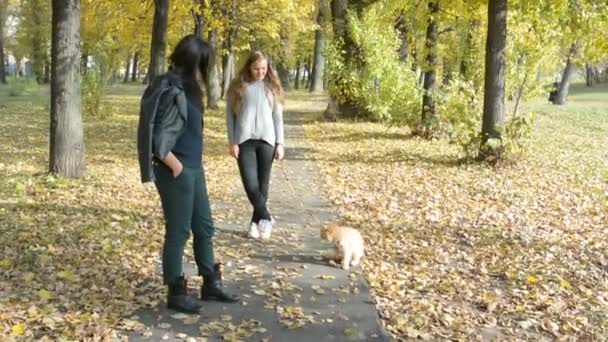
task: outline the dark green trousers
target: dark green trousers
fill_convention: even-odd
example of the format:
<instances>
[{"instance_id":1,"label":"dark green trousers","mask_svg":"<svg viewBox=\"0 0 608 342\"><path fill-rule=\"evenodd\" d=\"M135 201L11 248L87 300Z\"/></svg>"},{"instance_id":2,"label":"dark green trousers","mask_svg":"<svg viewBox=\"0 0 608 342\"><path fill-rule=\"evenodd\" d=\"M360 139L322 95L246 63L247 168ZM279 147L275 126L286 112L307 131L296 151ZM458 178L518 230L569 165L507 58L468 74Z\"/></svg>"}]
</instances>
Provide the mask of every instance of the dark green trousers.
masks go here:
<instances>
[{"instance_id":1,"label":"dark green trousers","mask_svg":"<svg viewBox=\"0 0 608 342\"><path fill-rule=\"evenodd\" d=\"M199 168L184 168L182 172L178 177L174 178L169 168L160 162L155 167L156 180L155 184L160 196L165 220L165 237L162 256L163 278L165 284L172 284L176 278L183 275L182 266L182 259L185 245L191 230L193 234L193 246L195 259L200 275L213 274L214 270L214 262L213 241L214 229L210 207L203 170Z\"/></svg>"}]
</instances>

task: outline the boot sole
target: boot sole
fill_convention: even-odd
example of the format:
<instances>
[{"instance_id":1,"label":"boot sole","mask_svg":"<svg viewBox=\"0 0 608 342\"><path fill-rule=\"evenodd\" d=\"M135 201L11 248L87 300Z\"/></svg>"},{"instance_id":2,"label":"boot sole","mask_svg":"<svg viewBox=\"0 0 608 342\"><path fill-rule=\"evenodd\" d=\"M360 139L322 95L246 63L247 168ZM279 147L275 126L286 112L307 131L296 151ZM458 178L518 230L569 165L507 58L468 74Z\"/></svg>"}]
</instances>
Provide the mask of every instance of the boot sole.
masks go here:
<instances>
[{"instance_id":1,"label":"boot sole","mask_svg":"<svg viewBox=\"0 0 608 342\"><path fill-rule=\"evenodd\" d=\"M169 309L183 313L192 314L200 314L200 310L202 309L202 306L197 309L187 310L189 309L184 309L184 308L169 304L167 306Z\"/></svg>"},{"instance_id":2,"label":"boot sole","mask_svg":"<svg viewBox=\"0 0 608 342\"><path fill-rule=\"evenodd\" d=\"M228 303L235 303L240 301L240 298L236 299L236 300L218 297L219 296L201 296L201 300L206 301L214 301Z\"/></svg>"}]
</instances>

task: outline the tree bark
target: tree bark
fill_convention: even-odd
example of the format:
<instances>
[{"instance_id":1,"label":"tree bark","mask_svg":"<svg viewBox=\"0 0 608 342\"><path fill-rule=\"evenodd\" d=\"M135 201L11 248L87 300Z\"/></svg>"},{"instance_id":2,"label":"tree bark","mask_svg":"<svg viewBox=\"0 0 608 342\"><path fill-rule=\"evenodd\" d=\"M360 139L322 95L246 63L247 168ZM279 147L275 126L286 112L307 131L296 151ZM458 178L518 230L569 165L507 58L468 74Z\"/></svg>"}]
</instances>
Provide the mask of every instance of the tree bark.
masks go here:
<instances>
[{"instance_id":1,"label":"tree bark","mask_svg":"<svg viewBox=\"0 0 608 342\"><path fill-rule=\"evenodd\" d=\"M300 71L302 66L300 61L299 58L296 62L295 72L295 76L294 85L295 89L298 90L300 86L300 76L301 72ZM303 80L303 76L302 74L302 78Z\"/></svg>"},{"instance_id":2,"label":"tree bark","mask_svg":"<svg viewBox=\"0 0 608 342\"><path fill-rule=\"evenodd\" d=\"M396 21L395 27L399 34L399 38L401 42L398 53L399 53L399 60L404 63L407 63L409 51L409 46L408 31L407 27L405 23L405 18L403 12Z\"/></svg>"},{"instance_id":3,"label":"tree bark","mask_svg":"<svg viewBox=\"0 0 608 342\"><path fill-rule=\"evenodd\" d=\"M48 84L50 81L51 67L51 63L49 59L45 60L44 68L43 81L44 84Z\"/></svg>"},{"instance_id":4,"label":"tree bark","mask_svg":"<svg viewBox=\"0 0 608 342\"><path fill-rule=\"evenodd\" d=\"M229 30L228 34L223 44L223 48L227 55L222 56L222 91L221 96L223 99L226 95L231 82L234 76L232 72L234 68L234 55L232 39L232 30Z\"/></svg>"},{"instance_id":5,"label":"tree bark","mask_svg":"<svg viewBox=\"0 0 608 342\"><path fill-rule=\"evenodd\" d=\"M226 31L226 35L223 41L223 48L224 54L222 58L222 88L221 97L224 98L228 91L231 82L235 75L234 68L235 70L234 51L234 44L237 38L238 32L238 24L237 20L238 14L238 5L236 1L233 1L230 9L223 8L224 15L228 17L228 28Z\"/></svg>"},{"instance_id":6,"label":"tree bark","mask_svg":"<svg viewBox=\"0 0 608 342\"><path fill-rule=\"evenodd\" d=\"M88 54L84 53L83 53L81 57L81 62L80 60L81 66L81 73L84 74L88 71Z\"/></svg>"},{"instance_id":7,"label":"tree bark","mask_svg":"<svg viewBox=\"0 0 608 342\"><path fill-rule=\"evenodd\" d=\"M301 83L302 81L302 87L306 89L310 89L311 77L311 71L312 57L313 56L309 55L306 60L306 61L304 65L304 72L302 76Z\"/></svg>"},{"instance_id":8,"label":"tree bark","mask_svg":"<svg viewBox=\"0 0 608 342\"><path fill-rule=\"evenodd\" d=\"M466 34L465 44L464 44L462 57L460 62L459 73L462 78L466 80L470 80L471 76L469 72L469 65L471 61L471 57L473 45L473 35L474 31L478 28L480 24L479 20L475 19L470 21L469 24L468 30Z\"/></svg>"},{"instance_id":9,"label":"tree bark","mask_svg":"<svg viewBox=\"0 0 608 342\"><path fill-rule=\"evenodd\" d=\"M594 78L593 77L593 70L591 66L587 63L585 63L585 67L586 73L585 72L586 78L586 86L588 87L592 87L593 85Z\"/></svg>"},{"instance_id":10,"label":"tree bark","mask_svg":"<svg viewBox=\"0 0 608 342\"><path fill-rule=\"evenodd\" d=\"M4 45L4 36L3 29L6 17L5 9L4 6L0 5L0 83L5 84L7 83L6 76L5 64Z\"/></svg>"},{"instance_id":11,"label":"tree bark","mask_svg":"<svg viewBox=\"0 0 608 342\"><path fill-rule=\"evenodd\" d=\"M310 92L323 92L323 81L325 69L325 60L324 51L326 42L325 31L327 20L327 14L328 8L327 0L319 0L319 8L317 18L317 25L319 25L315 32L315 36L314 57L312 67L312 74L309 75L310 89L309 87Z\"/></svg>"},{"instance_id":12,"label":"tree bark","mask_svg":"<svg viewBox=\"0 0 608 342\"><path fill-rule=\"evenodd\" d=\"M80 14L80 0L52 0L52 43L51 50L52 56L51 79L50 144L49 172L65 177L74 178L79 178L85 175L85 149L81 110L80 83L80 50L79 46Z\"/></svg>"},{"instance_id":13,"label":"tree bark","mask_svg":"<svg viewBox=\"0 0 608 342\"><path fill-rule=\"evenodd\" d=\"M221 91L218 72L217 63L217 57L216 53L217 49L217 29L212 29L208 35L209 42L214 52L210 62L207 74L206 86L207 100L207 107L211 109L215 109L219 108L218 102L219 102L221 95Z\"/></svg>"},{"instance_id":14,"label":"tree bark","mask_svg":"<svg viewBox=\"0 0 608 342\"><path fill-rule=\"evenodd\" d=\"M507 35L507 0L489 0L488 11L488 30L486 42L485 81L484 89L485 87L482 126L482 142L480 148L479 159L483 160L491 156L501 158L502 146L495 149L486 145L489 139L496 139L501 140L501 135L497 125L502 125L504 121L505 99L505 62Z\"/></svg>"},{"instance_id":15,"label":"tree bark","mask_svg":"<svg viewBox=\"0 0 608 342\"><path fill-rule=\"evenodd\" d=\"M572 61L578 53L579 47L579 42L575 42L570 48L566 63L566 66L563 73L561 81L559 85L558 91L554 99L553 104L558 105L562 105L566 103L566 99L568 94L570 82L571 77L575 70L575 66Z\"/></svg>"},{"instance_id":16,"label":"tree bark","mask_svg":"<svg viewBox=\"0 0 608 342\"><path fill-rule=\"evenodd\" d=\"M126 63L125 73L124 76L123 83L127 83L129 81L131 64L131 58L130 54L127 58Z\"/></svg>"},{"instance_id":17,"label":"tree bark","mask_svg":"<svg viewBox=\"0 0 608 342\"><path fill-rule=\"evenodd\" d=\"M335 37L338 38L336 47L338 51L343 51L343 64L361 71L363 64L362 57L358 48L352 38L349 28L347 13L350 3L346 0L331 0L331 11L333 19L332 24ZM368 112L358 104L356 103L356 99L350 98L336 98L336 94L330 94L329 104L324 113L325 117L333 120L339 116L344 117L350 117L367 116ZM364 5L357 1L352 7L352 15L359 15ZM347 82L339 79L331 81L339 84Z\"/></svg>"},{"instance_id":18,"label":"tree bark","mask_svg":"<svg viewBox=\"0 0 608 342\"><path fill-rule=\"evenodd\" d=\"M43 36L43 32L36 32L32 38L32 70L34 74L36 80L38 84L44 84L44 73L45 55L45 51L47 47L44 46ZM42 27L42 21L43 19L39 17L43 12L41 8L40 0L36 0L31 3L32 7L33 18L33 25L35 30L39 30L40 27Z\"/></svg>"},{"instance_id":19,"label":"tree bark","mask_svg":"<svg viewBox=\"0 0 608 342\"><path fill-rule=\"evenodd\" d=\"M288 37L284 28L281 28L280 32L279 51L279 55L276 61L277 71L279 75L279 78L282 84L283 88L287 91L291 90L290 73L289 67L287 61L289 53L289 42Z\"/></svg>"},{"instance_id":20,"label":"tree bark","mask_svg":"<svg viewBox=\"0 0 608 342\"><path fill-rule=\"evenodd\" d=\"M234 60L234 55L231 51L228 55L222 57L222 71L223 69L222 76L222 90L221 97L224 98L227 94L230 83L233 78L232 72L233 68Z\"/></svg>"},{"instance_id":21,"label":"tree bark","mask_svg":"<svg viewBox=\"0 0 608 342\"><path fill-rule=\"evenodd\" d=\"M151 44L151 51L150 64L148 70L148 82L152 82L155 77L163 73L165 68L167 30L169 6L169 0L154 0L155 5L155 9L153 23L153 28Z\"/></svg>"},{"instance_id":22,"label":"tree bark","mask_svg":"<svg viewBox=\"0 0 608 342\"><path fill-rule=\"evenodd\" d=\"M438 0L433 0L428 3L430 14L427 25L425 46L426 52L426 70L424 73L424 79L423 88L424 90L422 106L422 117L423 135L430 137L433 124L436 119L436 115L434 95L436 84L437 52L437 45L438 27L436 18L440 8Z\"/></svg>"},{"instance_id":23,"label":"tree bark","mask_svg":"<svg viewBox=\"0 0 608 342\"><path fill-rule=\"evenodd\" d=\"M194 21L195 28L194 26L194 34L199 37L203 38L204 34L206 30L205 24L205 20L203 12L205 7L205 0L194 0L195 5L198 5L198 13L193 10L192 8L192 12Z\"/></svg>"},{"instance_id":24,"label":"tree bark","mask_svg":"<svg viewBox=\"0 0 608 342\"><path fill-rule=\"evenodd\" d=\"M139 60L139 51L136 51L133 57L132 73L131 76L131 81L134 82L137 80L138 75L138 71L139 65L138 66Z\"/></svg>"}]
</instances>

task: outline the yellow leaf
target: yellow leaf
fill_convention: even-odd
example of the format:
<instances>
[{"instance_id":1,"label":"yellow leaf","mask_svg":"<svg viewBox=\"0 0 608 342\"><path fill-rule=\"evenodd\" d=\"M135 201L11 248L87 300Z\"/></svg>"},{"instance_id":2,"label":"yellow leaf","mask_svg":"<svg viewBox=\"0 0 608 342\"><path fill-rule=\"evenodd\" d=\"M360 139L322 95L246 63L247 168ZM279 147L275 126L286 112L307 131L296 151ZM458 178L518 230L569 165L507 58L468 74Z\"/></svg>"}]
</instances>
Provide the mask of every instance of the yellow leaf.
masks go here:
<instances>
[{"instance_id":1,"label":"yellow leaf","mask_svg":"<svg viewBox=\"0 0 608 342\"><path fill-rule=\"evenodd\" d=\"M73 272L69 270L65 270L65 271L58 272L57 275L59 278L64 279L68 281L73 281L74 277L74 276Z\"/></svg>"},{"instance_id":2,"label":"yellow leaf","mask_svg":"<svg viewBox=\"0 0 608 342\"><path fill-rule=\"evenodd\" d=\"M335 276L331 275L320 275L316 277L323 280L328 280L335 279Z\"/></svg>"},{"instance_id":3,"label":"yellow leaf","mask_svg":"<svg viewBox=\"0 0 608 342\"><path fill-rule=\"evenodd\" d=\"M538 279L537 278L533 276L529 276L527 279L527 281L528 283L533 285L537 283L538 281Z\"/></svg>"},{"instance_id":4,"label":"yellow leaf","mask_svg":"<svg viewBox=\"0 0 608 342\"><path fill-rule=\"evenodd\" d=\"M358 333L358 329L354 327L350 327L352 328L348 328L344 329L344 333L346 336L350 336L354 335Z\"/></svg>"},{"instance_id":5,"label":"yellow leaf","mask_svg":"<svg viewBox=\"0 0 608 342\"><path fill-rule=\"evenodd\" d=\"M32 272L27 272L22 275L24 281L29 283L30 282L34 279L34 273Z\"/></svg>"},{"instance_id":6,"label":"yellow leaf","mask_svg":"<svg viewBox=\"0 0 608 342\"><path fill-rule=\"evenodd\" d=\"M45 289L41 289L38 293L40 298L45 300L49 300L52 299L53 296L52 293Z\"/></svg>"},{"instance_id":7,"label":"yellow leaf","mask_svg":"<svg viewBox=\"0 0 608 342\"><path fill-rule=\"evenodd\" d=\"M262 289L256 289L258 290L254 290L253 293L257 295L262 296L267 295L266 291Z\"/></svg>"},{"instance_id":8,"label":"yellow leaf","mask_svg":"<svg viewBox=\"0 0 608 342\"><path fill-rule=\"evenodd\" d=\"M10 259L3 259L1 260L0 261L0 267L11 267L13 263L12 262Z\"/></svg>"},{"instance_id":9,"label":"yellow leaf","mask_svg":"<svg viewBox=\"0 0 608 342\"><path fill-rule=\"evenodd\" d=\"M19 335L23 335L26 331L26 327L25 324L21 323L20 323L12 326L11 330L13 334Z\"/></svg>"},{"instance_id":10,"label":"yellow leaf","mask_svg":"<svg viewBox=\"0 0 608 342\"><path fill-rule=\"evenodd\" d=\"M564 288L569 289L571 286L569 282L567 280L563 279L560 281L560 285Z\"/></svg>"}]
</instances>

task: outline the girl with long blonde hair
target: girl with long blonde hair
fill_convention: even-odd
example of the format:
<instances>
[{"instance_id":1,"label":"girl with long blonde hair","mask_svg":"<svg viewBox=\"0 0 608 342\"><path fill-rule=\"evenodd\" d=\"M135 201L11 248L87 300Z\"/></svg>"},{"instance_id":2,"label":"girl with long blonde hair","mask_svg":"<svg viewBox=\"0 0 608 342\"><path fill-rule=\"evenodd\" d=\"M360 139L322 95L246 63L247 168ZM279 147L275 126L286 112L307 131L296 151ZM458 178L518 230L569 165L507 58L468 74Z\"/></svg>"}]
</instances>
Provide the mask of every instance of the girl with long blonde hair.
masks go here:
<instances>
[{"instance_id":1,"label":"girl with long blonde hair","mask_svg":"<svg viewBox=\"0 0 608 342\"><path fill-rule=\"evenodd\" d=\"M262 51L253 51L231 84L227 96L227 108L226 112L227 130L231 156L237 160L238 165L243 184L249 200L253 207L253 212L249 228L249 236L254 238L270 239L273 221L267 206L270 176L273 159L283 160L284 154L284 135L282 102L284 94L283 89L275 71L268 57Z\"/></svg>"}]
</instances>

